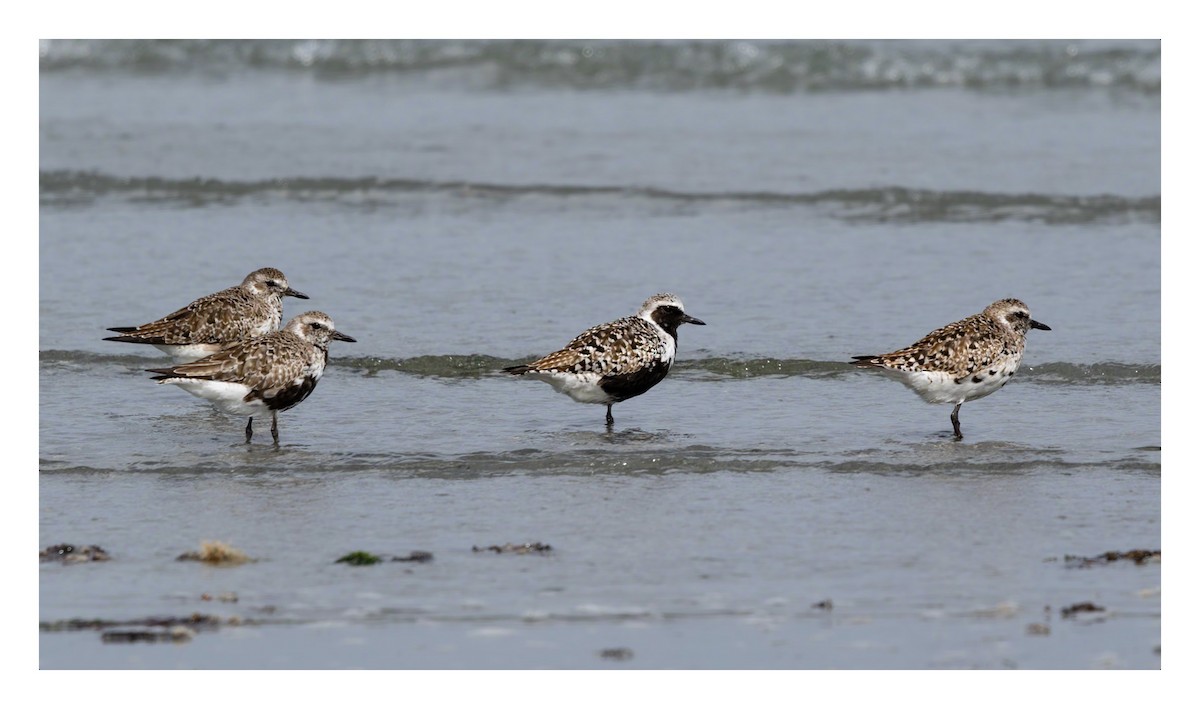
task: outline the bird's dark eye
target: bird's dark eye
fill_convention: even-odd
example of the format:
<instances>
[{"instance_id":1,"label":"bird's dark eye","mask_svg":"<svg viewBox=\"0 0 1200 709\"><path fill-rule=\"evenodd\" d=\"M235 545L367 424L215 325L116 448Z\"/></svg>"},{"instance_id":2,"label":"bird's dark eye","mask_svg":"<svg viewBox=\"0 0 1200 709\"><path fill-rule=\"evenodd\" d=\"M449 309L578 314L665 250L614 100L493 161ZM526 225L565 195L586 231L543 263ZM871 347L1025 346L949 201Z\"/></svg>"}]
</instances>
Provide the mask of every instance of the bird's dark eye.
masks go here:
<instances>
[{"instance_id":1,"label":"bird's dark eye","mask_svg":"<svg viewBox=\"0 0 1200 709\"><path fill-rule=\"evenodd\" d=\"M279 284L275 281L273 280L269 280L265 283L270 287L275 287Z\"/></svg>"},{"instance_id":2,"label":"bird's dark eye","mask_svg":"<svg viewBox=\"0 0 1200 709\"><path fill-rule=\"evenodd\" d=\"M316 330L323 329L324 326L320 323L315 323L315 322L311 324L311 327Z\"/></svg>"}]
</instances>

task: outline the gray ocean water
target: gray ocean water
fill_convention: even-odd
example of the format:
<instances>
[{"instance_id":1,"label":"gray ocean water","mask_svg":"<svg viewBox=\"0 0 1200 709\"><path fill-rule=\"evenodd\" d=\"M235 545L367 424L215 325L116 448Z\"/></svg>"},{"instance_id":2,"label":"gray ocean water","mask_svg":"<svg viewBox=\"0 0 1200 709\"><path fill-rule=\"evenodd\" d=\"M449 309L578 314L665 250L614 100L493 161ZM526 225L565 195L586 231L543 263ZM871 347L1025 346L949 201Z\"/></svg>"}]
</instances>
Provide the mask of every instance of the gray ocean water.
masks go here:
<instances>
[{"instance_id":1,"label":"gray ocean water","mask_svg":"<svg viewBox=\"0 0 1200 709\"><path fill-rule=\"evenodd\" d=\"M509 41L42 41L40 46L39 542L102 546L110 561L40 565L41 668L1159 668L1161 563L1096 559L1102 553L1161 549L1160 58L1158 41L621 42ZM309 400L281 416L278 449L262 424L252 446L241 442L244 424L142 371L168 362L156 349L102 341L108 327L146 323L269 264L312 299L285 301L285 317L320 308L357 343L333 342L327 373ZM616 427L606 433L603 407L579 405L538 382L512 380L498 369L559 348L584 328L632 313L648 295L671 290L708 326L682 326L676 368L650 393L615 406ZM1001 297L1020 297L1052 332L1032 331L1020 373L998 394L962 406L963 442L950 438L950 407L927 405L896 381L844 365L851 355L892 351ZM241 549L255 561L230 568L175 560L210 539ZM335 560L359 549L390 559L425 550L433 561L353 567ZM197 632L174 642L118 641L180 624ZM495 553L488 546L549 544L548 552Z\"/></svg>"}]
</instances>

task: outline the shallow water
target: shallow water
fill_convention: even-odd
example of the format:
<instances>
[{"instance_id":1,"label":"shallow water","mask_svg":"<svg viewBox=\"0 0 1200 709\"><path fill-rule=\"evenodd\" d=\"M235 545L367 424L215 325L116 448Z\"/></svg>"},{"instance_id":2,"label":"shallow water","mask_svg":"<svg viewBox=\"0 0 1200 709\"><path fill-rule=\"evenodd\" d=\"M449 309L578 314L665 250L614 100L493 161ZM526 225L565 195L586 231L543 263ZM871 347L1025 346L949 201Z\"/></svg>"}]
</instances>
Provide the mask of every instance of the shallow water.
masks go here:
<instances>
[{"instance_id":1,"label":"shallow water","mask_svg":"<svg viewBox=\"0 0 1200 709\"><path fill-rule=\"evenodd\" d=\"M761 43L721 51L706 42L602 46L609 58L591 73L562 59L584 51L567 43L340 44L92 43L42 45L39 379L40 543L100 544L112 562L40 567L41 667L322 668L1158 668L1160 564L1124 561L1079 568L1066 558L1161 547L1158 43ZM246 447L240 422L171 387L157 387L142 370L166 362L154 349L101 341L106 327L144 323L270 264L313 299L285 301L285 317L316 307L359 342L333 342L330 367L312 397L280 417L281 447L271 447L264 422ZM559 347L585 327L631 313L649 294L674 290L706 327L682 326L676 369L649 394L614 406L615 430L605 432L602 407L578 405L539 383L508 379L498 369ZM1021 297L1052 331L1031 333L1022 370L1005 390L962 407L963 442L950 440L949 407L929 406L894 380L845 366L848 356L893 350L1005 296ZM226 621L182 644L104 644L99 630L60 630L69 619L135 620L209 613ZM174 561L204 540L223 540L257 560L231 569ZM333 561L359 548L387 556L431 551L434 561L353 568ZM472 547L540 541L549 554L474 552ZM1065 616L1062 609L1084 601L1106 610ZM450 69L430 58L447 52L463 58Z\"/></svg>"}]
</instances>

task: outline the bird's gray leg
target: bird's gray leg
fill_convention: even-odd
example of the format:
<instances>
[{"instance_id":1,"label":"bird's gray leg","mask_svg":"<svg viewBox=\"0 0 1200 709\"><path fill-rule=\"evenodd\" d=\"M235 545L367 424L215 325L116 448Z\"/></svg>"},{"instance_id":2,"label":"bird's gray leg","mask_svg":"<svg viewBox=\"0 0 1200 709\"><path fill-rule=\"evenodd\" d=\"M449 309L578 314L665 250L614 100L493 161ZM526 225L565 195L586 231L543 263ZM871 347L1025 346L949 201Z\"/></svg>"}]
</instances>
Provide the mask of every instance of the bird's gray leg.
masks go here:
<instances>
[{"instance_id":1,"label":"bird's gray leg","mask_svg":"<svg viewBox=\"0 0 1200 709\"><path fill-rule=\"evenodd\" d=\"M955 407L951 415L951 419L954 431L955 439L961 441L963 437L961 432L958 415L962 403L958 403Z\"/></svg>"},{"instance_id":2,"label":"bird's gray leg","mask_svg":"<svg viewBox=\"0 0 1200 709\"><path fill-rule=\"evenodd\" d=\"M614 424L614 420L611 409L612 404L607 404L606 421L606 427L611 428Z\"/></svg>"},{"instance_id":3,"label":"bird's gray leg","mask_svg":"<svg viewBox=\"0 0 1200 709\"><path fill-rule=\"evenodd\" d=\"M252 426L253 417L250 417L248 421L247 425L245 429L245 443L250 444L253 433Z\"/></svg>"},{"instance_id":4,"label":"bird's gray leg","mask_svg":"<svg viewBox=\"0 0 1200 709\"><path fill-rule=\"evenodd\" d=\"M277 423L277 413L272 411L272 422L271 431L273 439L275 445L278 446L279 440L278 430Z\"/></svg>"}]
</instances>

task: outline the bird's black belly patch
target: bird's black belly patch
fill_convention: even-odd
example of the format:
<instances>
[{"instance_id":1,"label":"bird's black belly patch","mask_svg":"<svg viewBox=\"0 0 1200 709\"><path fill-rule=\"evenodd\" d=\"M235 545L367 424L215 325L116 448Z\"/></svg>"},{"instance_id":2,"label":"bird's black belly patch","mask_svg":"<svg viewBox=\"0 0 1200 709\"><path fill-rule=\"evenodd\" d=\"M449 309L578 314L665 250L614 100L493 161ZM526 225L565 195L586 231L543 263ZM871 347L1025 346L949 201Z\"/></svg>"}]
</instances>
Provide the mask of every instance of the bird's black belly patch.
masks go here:
<instances>
[{"instance_id":1,"label":"bird's black belly patch","mask_svg":"<svg viewBox=\"0 0 1200 709\"><path fill-rule=\"evenodd\" d=\"M252 392L246 399L261 398L271 411L284 411L295 406L308 397L315 388L319 378L309 376L303 379L298 383L293 384L281 389L275 396L268 398L263 396L258 392Z\"/></svg>"},{"instance_id":2,"label":"bird's black belly patch","mask_svg":"<svg viewBox=\"0 0 1200 709\"><path fill-rule=\"evenodd\" d=\"M667 362L655 361L652 365L632 373L602 377L598 385L606 393L613 397L615 401L622 401L643 394L664 378L669 370L670 366Z\"/></svg>"}]
</instances>

